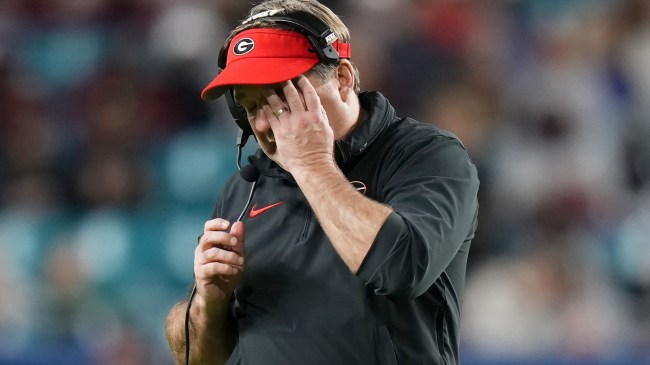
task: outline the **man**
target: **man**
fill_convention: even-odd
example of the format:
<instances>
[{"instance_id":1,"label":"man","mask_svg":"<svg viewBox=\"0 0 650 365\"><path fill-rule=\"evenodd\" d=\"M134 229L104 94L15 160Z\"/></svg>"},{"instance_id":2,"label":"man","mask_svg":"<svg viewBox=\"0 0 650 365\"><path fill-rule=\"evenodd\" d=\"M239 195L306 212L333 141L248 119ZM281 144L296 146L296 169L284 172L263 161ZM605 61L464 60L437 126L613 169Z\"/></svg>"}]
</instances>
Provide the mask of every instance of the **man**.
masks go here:
<instances>
[{"instance_id":1,"label":"man","mask_svg":"<svg viewBox=\"0 0 650 365\"><path fill-rule=\"evenodd\" d=\"M374 92L359 93L357 70L350 60L349 33L339 18L316 0L269 0L253 8L247 20L234 30L226 45L228 54L221 73L204 89L203 98L211 99L226 93L245 109L249 125L262 149L248 159L260 172L250 209L242 222L236 221L247 201L251 184L236 175L227 184L195 250L194 267L196 290L189 313L190 364L447 364L458 363L460 311L468 251L476 227L478 178L474 167L461 143L452 135L427 124L400 117L381 94ZM185 363L185 300L173 307L167 319L167 336L177 363ZM339 39L329 36L323 51L305 35L304 26L293 24L294 17L315 24L305 13L326 24Z\"/></svg>"}]
</instances>

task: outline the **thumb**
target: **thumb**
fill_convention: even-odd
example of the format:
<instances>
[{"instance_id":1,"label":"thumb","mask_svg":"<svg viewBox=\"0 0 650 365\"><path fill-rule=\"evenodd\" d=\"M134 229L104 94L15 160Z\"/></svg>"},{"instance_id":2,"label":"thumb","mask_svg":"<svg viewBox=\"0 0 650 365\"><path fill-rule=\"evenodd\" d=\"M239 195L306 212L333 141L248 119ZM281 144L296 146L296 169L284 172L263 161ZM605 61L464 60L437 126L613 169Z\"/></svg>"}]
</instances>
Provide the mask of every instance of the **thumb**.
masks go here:
<instances>
[{"instance_id":1,"label":"thumb","mask_svg":"<svg viewBox=\"0 0 650 365\"><path fill-rule=\"evenodd\" d=\"M244 251L244 246L245 232L244 223L240 221L236 221L238 222L233 223L230 230L230 234L237 238L237 244L233 247L233 251L243 255Z\"/></svg>"}]
</instances>

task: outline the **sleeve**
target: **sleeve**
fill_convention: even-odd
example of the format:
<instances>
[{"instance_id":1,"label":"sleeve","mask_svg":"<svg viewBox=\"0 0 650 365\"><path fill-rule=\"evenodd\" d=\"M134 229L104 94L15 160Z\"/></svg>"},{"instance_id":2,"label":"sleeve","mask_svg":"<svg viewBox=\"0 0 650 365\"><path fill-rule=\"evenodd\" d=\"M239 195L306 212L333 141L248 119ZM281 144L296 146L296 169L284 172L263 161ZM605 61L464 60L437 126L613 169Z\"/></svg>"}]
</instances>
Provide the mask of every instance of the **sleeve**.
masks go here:
<instances>
[{"instance_id":1,"label":"sleeve","mask_svg":"<svg viewBox=\"0 0 650 365\"><path fill-rule=\"evenodd\" d=\"M479 183L476 169L464 147L457 139L445 136L438 136L432 139L428 138L411 144L394 155L386 170L391 171L381 187L382 202L392 207L393 211L379 231L357 274L378 295L417 297L424 293L445 270L464 242L472 237L478 208L477 197Z\"/></svg>"}]
</instances>

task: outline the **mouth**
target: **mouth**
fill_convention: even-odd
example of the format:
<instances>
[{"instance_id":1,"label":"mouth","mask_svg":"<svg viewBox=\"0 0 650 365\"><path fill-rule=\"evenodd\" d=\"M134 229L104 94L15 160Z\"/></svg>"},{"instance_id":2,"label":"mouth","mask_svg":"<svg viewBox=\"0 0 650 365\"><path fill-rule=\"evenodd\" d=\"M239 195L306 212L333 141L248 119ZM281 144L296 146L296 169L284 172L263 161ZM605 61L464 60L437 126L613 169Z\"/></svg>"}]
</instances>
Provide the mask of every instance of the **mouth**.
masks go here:
<instances>
[{"instance_id":1,"label":"mouth","mask_svg":"<svg viewBox=\"0 0 650 365\"><path fill-rule=\"evenodd\" d=\"M265 136L266 140L270 143L275 143L275 140L274 135L272 130L271 130L265 134Z\"/></svg>"},{"instance_id":2,"label":"mouth","mask_svg":"<svg viewBox=\"0 0 650 365\"><path fill-rule=\"evenodd\" d=\"M267 132L259 135L258 138L258 142L259 144L269 157L275 153L277 147L276 146L276 142L275 137L272 131L270 130Z\"/></svg>"}]
</instances>

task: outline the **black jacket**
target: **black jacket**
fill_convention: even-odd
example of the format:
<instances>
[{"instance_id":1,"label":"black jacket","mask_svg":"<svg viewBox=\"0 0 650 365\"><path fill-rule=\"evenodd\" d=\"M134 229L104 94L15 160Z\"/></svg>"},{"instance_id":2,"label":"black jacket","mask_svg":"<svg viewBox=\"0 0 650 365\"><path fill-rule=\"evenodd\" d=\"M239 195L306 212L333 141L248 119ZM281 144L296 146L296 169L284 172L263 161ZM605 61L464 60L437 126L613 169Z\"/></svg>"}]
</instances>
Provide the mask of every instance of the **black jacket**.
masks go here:
<instances>
[{"instance_id":1,"label":"black jacket","mask_svg":"<svg viewBox=\"0 0 650 365\"><path fill-rule=\"evenodd\" d=\"M337 160L342 171L368 197L391 206L394 211L380 230L370 251L356 274L351 273L332 246L294 180L260 151L249 159L261 172L250 213L245 218L247 265L243 280L235 292L232 311L239 335L237 345L228 364L366 365L389 364L457 364L459 359L459 320L468 251L477 223L477 173L465 149L456 137L433 126L407 118L398 118L387 100L380 93L362 93L359 98L369 117L359 124L348 139L336 143ZM251 184L235 175L224 188L213 215L234 221L246 202Z\"/></svg>"}]
</instances>

